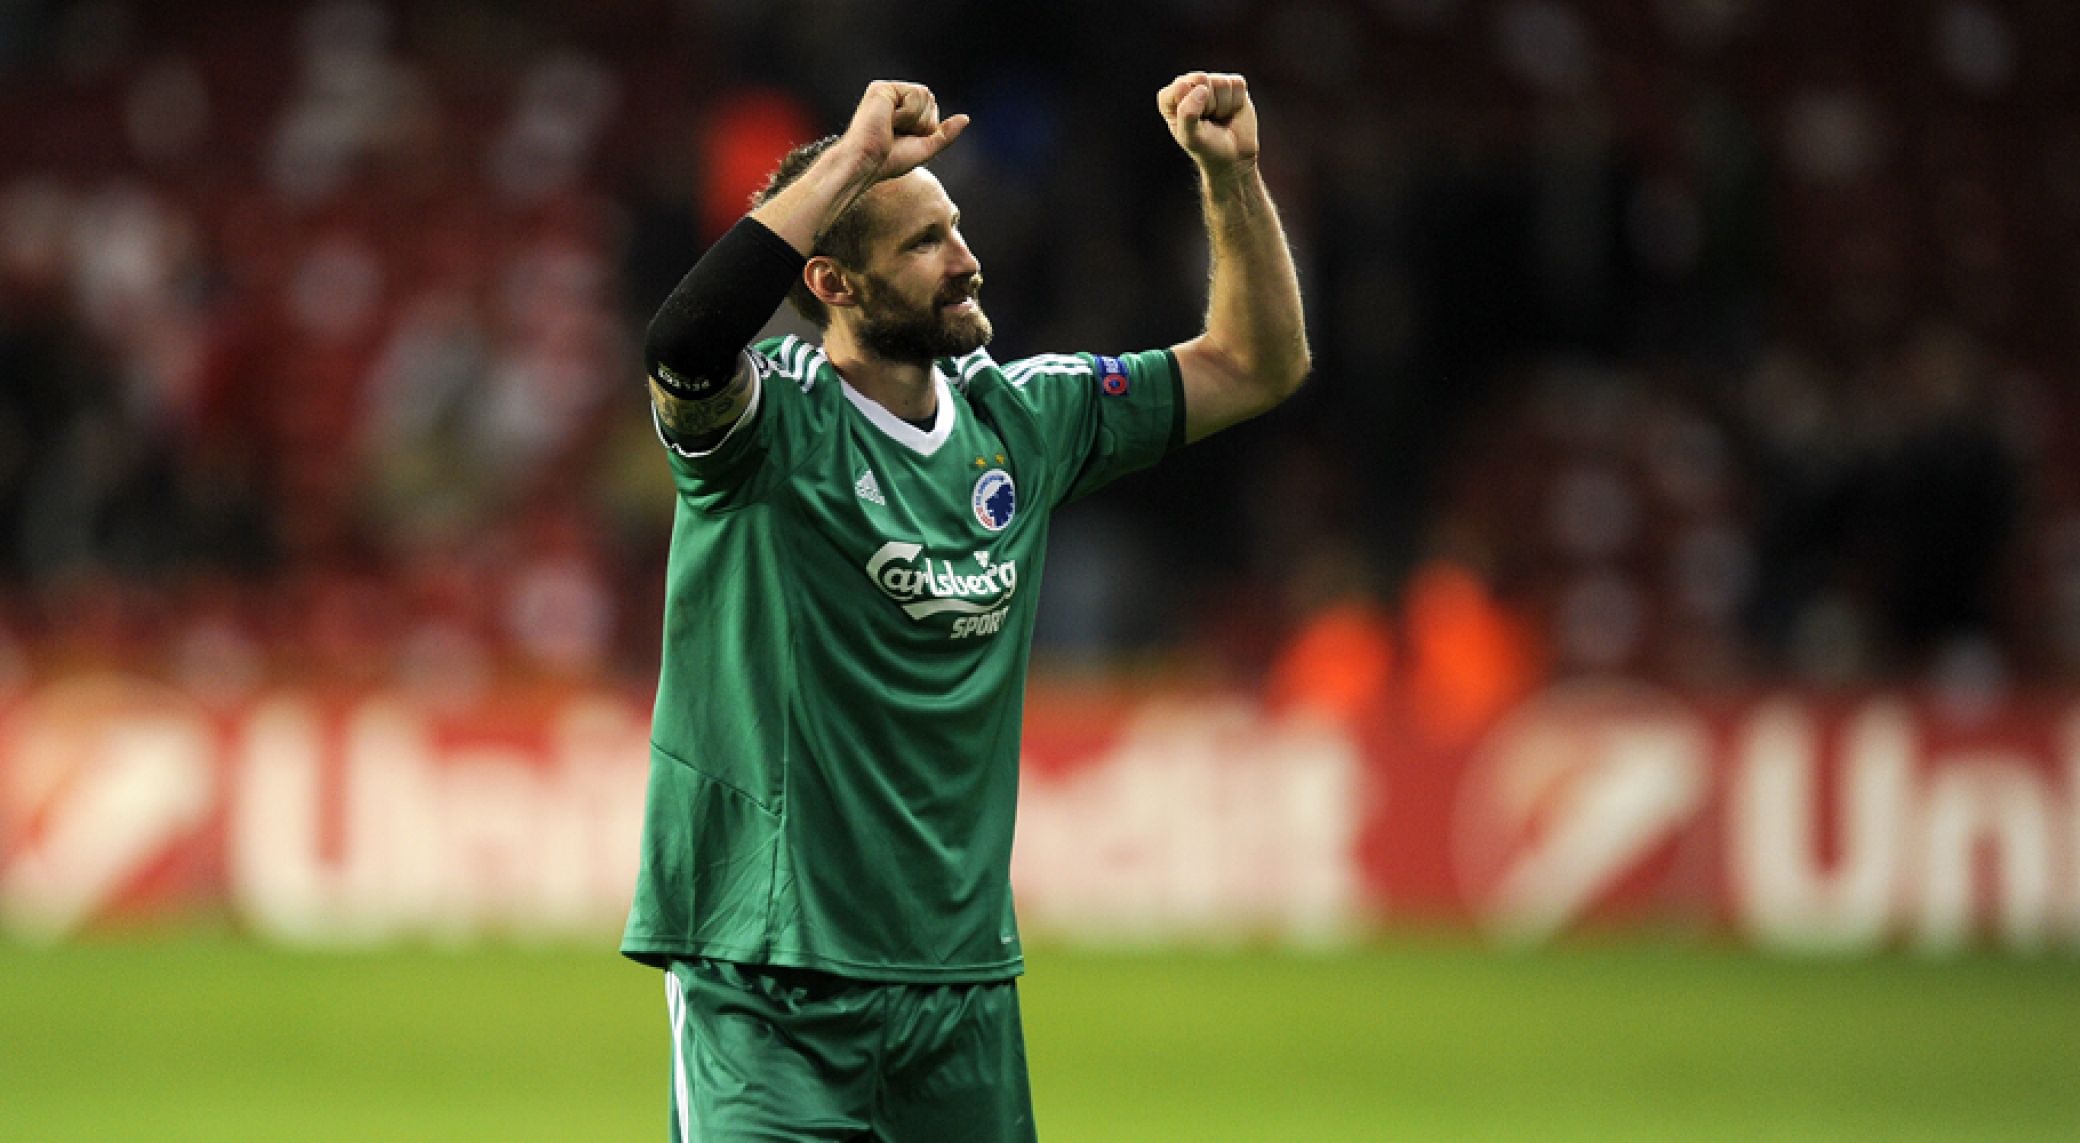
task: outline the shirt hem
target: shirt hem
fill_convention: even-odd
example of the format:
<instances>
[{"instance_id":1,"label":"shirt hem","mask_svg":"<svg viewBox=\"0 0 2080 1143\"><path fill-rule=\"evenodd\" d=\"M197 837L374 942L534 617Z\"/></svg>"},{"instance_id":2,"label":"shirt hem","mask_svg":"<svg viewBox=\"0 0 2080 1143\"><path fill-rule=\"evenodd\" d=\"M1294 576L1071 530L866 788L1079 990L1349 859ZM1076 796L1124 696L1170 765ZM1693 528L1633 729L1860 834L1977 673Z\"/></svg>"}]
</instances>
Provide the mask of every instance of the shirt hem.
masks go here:
<instances>
[{"instance_id":1,"label":"shirt hem","mask_svg":"<svg viewBox=\"0 0 2080 1143\"><path fill-rule=\"evenodd\" d=\"M890 983L981 983L1015 978L1024 974L1023 954L1004 961L977 965L896 965L859 963L792 950L762 950L707 943L627 941L620 946L622 956L650 967L665 968L673 960L705 958L778 968L804 969L857 980Z\"/></svg>"}]
</instances>

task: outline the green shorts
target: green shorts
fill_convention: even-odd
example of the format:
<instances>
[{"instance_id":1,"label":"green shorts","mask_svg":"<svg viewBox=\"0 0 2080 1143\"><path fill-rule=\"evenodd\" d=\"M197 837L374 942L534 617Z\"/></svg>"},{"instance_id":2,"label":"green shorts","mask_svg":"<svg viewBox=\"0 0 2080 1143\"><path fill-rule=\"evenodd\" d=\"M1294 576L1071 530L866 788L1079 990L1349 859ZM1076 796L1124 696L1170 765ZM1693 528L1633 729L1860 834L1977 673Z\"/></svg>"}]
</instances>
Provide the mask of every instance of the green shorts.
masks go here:
<instances>
[{"instance_id":1,"label":"green shorts","mask_svg":"<svg viewBox=\"0 0 2080 1143\"><path fill-rule=\"evenodd\" d=\"M803 970L699 959L671 961L665 975L673 1038L671 1137L676 1143L737 1143L741 1141L866 1140L906 1143L1029 1141L1036 1139L1015 981L940 985L874 983Z\"/></svg>"}]
</instances>

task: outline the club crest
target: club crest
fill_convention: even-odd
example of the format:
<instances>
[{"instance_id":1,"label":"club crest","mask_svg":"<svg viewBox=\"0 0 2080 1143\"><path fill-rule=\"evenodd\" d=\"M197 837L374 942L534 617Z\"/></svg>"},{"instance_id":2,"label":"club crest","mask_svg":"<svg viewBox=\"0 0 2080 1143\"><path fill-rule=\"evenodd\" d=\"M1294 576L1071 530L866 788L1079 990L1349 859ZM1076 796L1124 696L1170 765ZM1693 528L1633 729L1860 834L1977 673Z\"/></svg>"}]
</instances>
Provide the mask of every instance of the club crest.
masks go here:
<instances>
[{"instance_id":1,"label":"club crest","mask_svg":"<svg viewBox=\"0 0 2080 1143\"><path fill-rule=\"evenodd\" d=\"M1016 491L1011 476L1002 468L991 468L978 477L972 496L973 511L978 521L990 532L999 532L1010 523L1016 510Z\"/></svg>"}]
</instances>

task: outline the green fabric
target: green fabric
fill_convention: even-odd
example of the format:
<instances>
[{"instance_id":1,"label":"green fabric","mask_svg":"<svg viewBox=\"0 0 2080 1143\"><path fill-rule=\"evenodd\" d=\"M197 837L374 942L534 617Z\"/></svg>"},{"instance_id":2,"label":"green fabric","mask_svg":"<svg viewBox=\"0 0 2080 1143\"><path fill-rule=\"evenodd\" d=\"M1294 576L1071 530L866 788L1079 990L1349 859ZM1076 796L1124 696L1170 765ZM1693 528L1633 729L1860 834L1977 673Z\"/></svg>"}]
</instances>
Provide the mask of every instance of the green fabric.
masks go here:
<instances>
[{"instance_id":1,"label":"green fabric","mask_svg":"<svg viewBox=\"0 0 2080 1143\"><path fill-rule=\"evenodd\" d=\"M675 1041L669 1134L674 1143L737 1143L741 1141L852 1140L868 1137L887 1143L1022 1143L1036 1138L1016 985L1009 981L933 985L868 983L811 971L763 968L713 960L673 961L667 968L668 1007Z\"/></svg>"},{"instance_id":2,"label":"green fabric","mask_svg":"<svg viewBox=\"0 0 2080 1143\"><path fill-rule=\"evenodd\" d=\"M680 496L668 568L665 627L641 865L622 951L647 963L702 956L892 981L994 980L1016 975L1023 967L1009 883L1023 691L1049 517L1055 506L1155 460L1182 441L1181 380L1167 350L1125 356L1045 355L999 367L984 351L939 363L939 416L929 436L850 392L814 345L786 337L754 347L758 405L712 452L697 455L662 431Z\"/></svg>"}]
</instances>

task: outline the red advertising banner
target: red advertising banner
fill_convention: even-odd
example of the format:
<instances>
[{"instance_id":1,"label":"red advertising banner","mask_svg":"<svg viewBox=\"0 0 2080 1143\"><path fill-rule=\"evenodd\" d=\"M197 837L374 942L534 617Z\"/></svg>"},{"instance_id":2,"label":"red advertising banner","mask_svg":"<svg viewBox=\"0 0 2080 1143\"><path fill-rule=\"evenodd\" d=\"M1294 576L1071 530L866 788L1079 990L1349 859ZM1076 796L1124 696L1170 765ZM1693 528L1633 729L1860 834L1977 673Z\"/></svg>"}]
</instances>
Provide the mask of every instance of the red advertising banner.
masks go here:
<instances>
[{"instance_id":1,"label":"red advertising banner","mask_svg":"<svg viewBox=\"0 0 2080 1143\"><path fill-rule=\"evenodd\" d=\"M515 692L458 711L424 706L395 693L345 694L282 690L218 711L150 681L88 676L45 685L0 711L0 923L16 932L57 938L98 920L224 908L258 933L288 942L349 945L405 936L457 939L503 934L597 933L617 927L629 894L647 759L647 711L627 696L579 691Z\"/></svg>"},{"instance_id":2,"label":"red advertising banner","mask_svg":"<svg viewBox=\"0 0 2080 1143\"><path fill-rule=\"evenodd\" d=\"M1691 698L1632 682L1566 684L1529 698L1457 745L1402 733L1390 711L1346 723L1269 712L1253 696L1199 691L1126 695L1041 684L1030 699L1015 879L1029 932L1110 941L1236 935L1329 942L1400 920L1472 924L1502 941L1532 944L1581 927L1648 924L1729 933L1770 949L1844 954L1904 946L1940 952L1984 945L2022 952L2080 947L2080 704L2042 699L1991 704L1885 695ZM403 938L462 941L509 936L612 939L629 893L647 757L647 708L642 696L601 690L514 688L463 706L421 703L395 692L273 691L223 707L134 676L74 676L0 701L0 930L31 940L206 910L282 942L347 946Z\"/></svg>"},{"instance_id":3,"label":"red advertising banner","mask_svg":"<svg viewBox=\"0 0 2080 1143\"><path fill-rule=\"evenodd\" d=\"M1985 942L2021 952L2080 945L2080 707L2044 699L1991 704L1963 697L1916 700L1894 695L1825 698L1788 692L1715 705L1631 684L1592 684L1550 690L1510 711L1463 758L1406 756L1385 760L1389 783L1420 784L1419 806L1390 799L1372 884L1405 902L1465 916L1506 940L1537 941L1584 922L1644 919L1725 927L1763 946L1791 951L1858 952L1899 944L1942 953Z\"/></svg>"}]
</instances>

